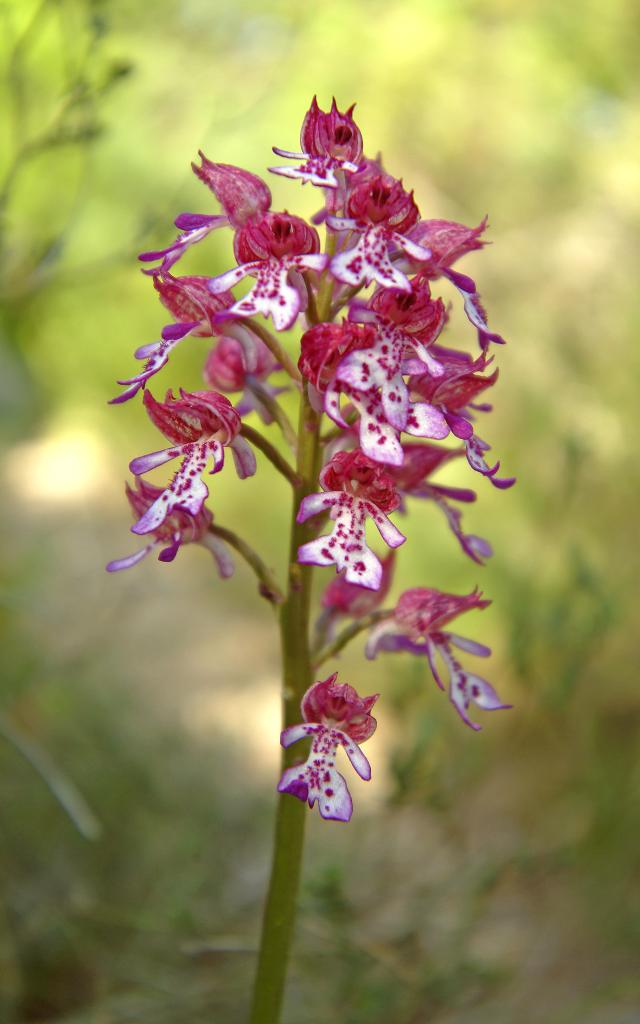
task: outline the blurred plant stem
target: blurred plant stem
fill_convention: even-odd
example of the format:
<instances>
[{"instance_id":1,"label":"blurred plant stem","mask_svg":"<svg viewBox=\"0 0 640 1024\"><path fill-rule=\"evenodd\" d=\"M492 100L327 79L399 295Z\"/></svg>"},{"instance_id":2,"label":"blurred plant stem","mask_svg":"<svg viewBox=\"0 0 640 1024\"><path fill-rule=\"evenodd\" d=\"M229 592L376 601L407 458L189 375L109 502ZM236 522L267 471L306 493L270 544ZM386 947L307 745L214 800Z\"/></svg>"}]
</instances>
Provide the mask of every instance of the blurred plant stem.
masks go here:
<instances>
[{"instance_id":1,"label":"blurred plant stem","mask_svg":"<svg viewBox=\"0 0 640 1024\"><path fill-rule=\"evenodd\" d=\"M330 658L337 654L353 639L358 635L384 619L392 616L393 612L386 610L377 610L362 618L356 620L344 628L330 644L314 651L312 664L314 671Z\"/></svg>"},{"instance_id":2,"label":"blurred plant stem","mask_svg":"<svg viewBox=\"0 0 640 1024\"><path fill-rule=\"evenodd\" d=\"M97 840L100 836L103 829L80 792L70 778L63 773L54 763L46 751L16 727L4 713L0 713L0 735L16 749L29 763L42 779L82 836L89 840Z\"/></svg>"},{"instance_id":3,"label":"blurred plant stem","mask_svg":"<svg viewBox=\"0 0 640 1024\"><path fill-rule=\"evenodd\" d=\"M212 523L208 528L210 533L217 536L238 552L252 569L258 578L260 594L274 604L281 604L284 600L284 596L272 572L253 548L249 545L232 530Z\"/></svg>"},{"instance_id":4,"label":"blurred plant stem","mask_svg":"<svg viewBox=\"0 0 640 1024\"><path fill-rule=\"evenodd\" d=\"M305 383L300 400L297 445L297 474L299 479L293 490L287 594L280 617L283 682L282 695L283 729L299 722L301 698L311 684L313 670L309 633L309 626L313 573L312 567L299 564L297 560L298 547L310 538L310 526L296 522L301 499L313 492L318 475L321 451L320 432L321 417L311 405ZM294 925L303 853L306 804L286 794L278 796L271 875L265 906L250 1020L251 1024L275 1024L279 1022ZM315 312L320 320L330 319L332 285L325 281L320 291ZM282 752L282 771L290 766L299 755L290 748ZM328 234L326 251L331 255L335 248L335 235Z\"/></svg>"}]
</instances>

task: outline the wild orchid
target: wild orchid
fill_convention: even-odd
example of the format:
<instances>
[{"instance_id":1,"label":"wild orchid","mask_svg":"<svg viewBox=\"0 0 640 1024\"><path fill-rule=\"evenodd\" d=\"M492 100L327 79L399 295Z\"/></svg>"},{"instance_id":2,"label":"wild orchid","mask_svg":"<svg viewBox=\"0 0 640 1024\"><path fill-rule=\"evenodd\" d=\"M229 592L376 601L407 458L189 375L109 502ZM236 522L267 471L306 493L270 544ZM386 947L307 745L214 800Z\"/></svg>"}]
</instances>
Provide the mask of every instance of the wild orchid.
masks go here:
<instances>
[{"instance_id":1,"label":"wild orchid","mask_svg":"<svg viewBox=\"0 0 640 1024\"><path fill-rule=\"evenodd\" d=\"M230 548L247 563L279 618L282 647L282 755L273 868L265 911L251 1024L278 1024L292 931L307 804L317 804L322 819L348 822L354 802L336 761L342 749L362 781L371 779L371 766L361 747L377 726L370 712L379 695L362 697L336 675L314 682L317 670L367 629L367 658L389 651L423 657L441 689L446 668L450 700L464 723L477 731L468 710L506 708L490 683L461 666L457 651L486 658L489 648L446 629L461 612L489 604L477 591L462 597L419 586L404 592L392 608L382 608L403 551L425 537L415 521L429 503L438 505L465 554L480 566L492 555L488 541L464 531L458 503L473 504L476 492L441 480L439 473L465 455L469 466L501 490L514 484L485 459L490 446L476 433L476 421L492 408L483 400L498 378L490 348L504 339L490 330L475 281L452 267L467 254L483 248L486 219L474 228L439 219L422 219L413 191L363 152L363 139L352 109L322 111L315 98L302 123L299 152L273 148L276 154L299 164L269 168L273 173L320 189L324 205L309 223L298 215L272 209L271 189L257 174L200 155L193 172L220 204L220 211L179 214L175 241L139 256L161 302L172 318L158 338L135 349L143 369L118 382L126 389L112 400L117 405L141 395L147 414L170 444L129 463L137 483L125 490L136 519L131 531L147 540L142 549L108 564L111 572L134 566L157 549L159 561L170 562L185 543L208 547L223 579L234 571ZM282 584L253 545L213 518L215 500L203 478L222 471L228 447L241 482L256 474L256 447L293 490L287 578ZM148 389L181 345L208 338L203 373L206 389L169 391L161 402ZM214 230L231 229L236 266L211 276L176 274L176 265ZM471 351L442 343L450 320L459 332L465 325L437 291L442 280L462 294L465 313L476 333ZM316 566L338 573L326 582L315 627L312 622L312 579ZM182 461L165 487L145 480L146 474L175 459ZM292 395L298 402L298 426L287 412ZM248 291L233 293L246 277L254 280ZM380 536L366 536L370 520ZM298 347L288 334L299 331ZM324 224L324 247L317 228Z\"/></svg>"}]
</instances>

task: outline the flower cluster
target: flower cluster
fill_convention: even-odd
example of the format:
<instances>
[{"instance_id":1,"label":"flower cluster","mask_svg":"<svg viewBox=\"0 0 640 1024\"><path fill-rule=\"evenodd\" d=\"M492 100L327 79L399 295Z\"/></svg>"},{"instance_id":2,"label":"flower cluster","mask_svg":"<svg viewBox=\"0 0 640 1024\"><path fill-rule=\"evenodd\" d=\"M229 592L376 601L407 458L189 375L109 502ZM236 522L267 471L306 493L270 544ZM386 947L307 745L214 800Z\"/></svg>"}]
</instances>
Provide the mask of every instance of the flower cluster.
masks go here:
<instances>
[{"instance_id":1,"label":"flower cluster","mask_svg":"<svg viewBox=\"0 0 640 1024\"><path fill-rule=\"evenodd\" d=\"M366 157L353 109L322 111L315 98L302 123L299 152L274 147L275 154L296 163L269 168L273 173L320 189L323 206L310 221L272 207L272 192L263 179L241 168L200 157L192 169L220 206L219 212L181 213L175 221L179 235L168 246L141 254L140 260L170 318L157 339L134 350L144 368L119 381L124 390L111 401L119 405L141 393L147 415L170 445L129 463L137 484L125 491L136 518L131 531L148 539L141 551L108 564L110 572L132 566L157 547L160 561L171 561L182 544L196 542L212 551L222 578L234 571L230 555L213 523L204 476L219 473L229 447L240 479L254 475L257 463L248 441L258 446L297 489L297 522L308 539L297 545L297 560L301 565L334 566L338 575L326 586L316 630L319 649L336 641L337 624L347 619L349 636L370 626L366 656L402 651L425 657L438 686L443 687L440 662L447 668L450 699L465 723L476 729L467 712L471 704L488 711L506 707L488 682L463 669L452 649L486 657L489 648L443 629L460 612L488 605L476 591L462 598L421 587L403 592L392 611L380 609L393 583L397 549L407 540L397 523L417 512L416 498L437 505L465 555L480 566L493 554L488 541L464 530L460 505L476 501L476 491L433 479L464 456L470 468L501 490L510 487L515 479L498 475L500 463L486 461L490 446L477 431L478 420L491 409L485 394L497 381L492 348L504 340L491 329L474 280L453 267L466 255L483 247L486 219L475 227L422 217L413 193L377 160ZM359 775L368 780L371 768L358 746L376 727L369 711L377 697L360 698L352 687L337 683L335 675L309 689L302 701L302 722L282 732L283 747L309 736L312 742L307 761L286 768L278 789L318 805L322 817L348 820L352 801L344 779L335 769L336 750L342 745ZM245 421L255 413L295 450L305 439L296 439L281 393L298 393L313 413L318 453L313 479L301 478L272 442ZM167 392L164 402L154 398L148 386L186 338L208 340L202 364L206 390ZM178 275L175 268L189 250L221 227L232 230L235 265L213 276ZM437 291L440 282L461 296L463 312L474 330L465 349L442 343L443 334L456 312ZM181 459L176 473L164 487L151 484L142 476L173 459ZM366 532L370 520L391 552L381 559ZM295 356L278 336L296 326L301 334ZM234 545L255 569L264 563L237 537ZM235 288L248 277L252 286L235 295ZM318 230L322 225L327 237L323 247Z\"/></svg>"}]
</instances>

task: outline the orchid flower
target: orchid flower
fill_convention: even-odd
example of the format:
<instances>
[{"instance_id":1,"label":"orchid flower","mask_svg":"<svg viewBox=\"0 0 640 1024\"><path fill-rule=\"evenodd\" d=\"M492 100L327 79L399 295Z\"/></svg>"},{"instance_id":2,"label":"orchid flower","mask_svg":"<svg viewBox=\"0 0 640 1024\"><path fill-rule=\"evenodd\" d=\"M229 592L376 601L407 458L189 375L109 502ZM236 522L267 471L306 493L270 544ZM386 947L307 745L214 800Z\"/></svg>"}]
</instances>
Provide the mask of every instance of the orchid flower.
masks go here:
<instances>
[{"instance_id":1,"label":"orchid flower","mask_svg":"<svg viewBox=\"0 0 640 1024\"><path fill-rule=\"evenodd\" d=\"M303 722L286 728L281 734L280 743L285 749L302 739L312 738L311 748L306 762L286 768L278 785L278 792L291 794L313 807L316 801L322 818L348 822L352 815L352 800L345 780L335 767L338 748L342 746L357 774L367 782L371 777L371 766L359 746L375 732L377 722L370 712L379 694L361 698L350 685L336 683L337 672L325 680L314 683L304 695L301 706Z\"/></svg>"}]
</instances>

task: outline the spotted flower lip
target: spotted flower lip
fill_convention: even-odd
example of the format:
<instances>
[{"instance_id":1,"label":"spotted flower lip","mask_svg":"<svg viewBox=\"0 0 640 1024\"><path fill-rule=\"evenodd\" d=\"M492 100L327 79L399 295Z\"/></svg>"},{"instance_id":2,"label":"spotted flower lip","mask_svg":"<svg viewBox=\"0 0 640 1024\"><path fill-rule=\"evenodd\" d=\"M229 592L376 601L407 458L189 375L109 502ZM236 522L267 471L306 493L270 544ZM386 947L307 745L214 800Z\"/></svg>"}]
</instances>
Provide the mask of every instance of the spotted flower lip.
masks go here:
<instances>
[{"instance_id":1,"label":"spotted flower lip","mask_svg":"<svg viewBox=\"0 0 640 1024\"><path fill-rule=\"evenodd\" d=\"M311 750L305 762L286 768L278 785L278 792L290 794L312 806L317 802L321 816L328 820L349 821L353 810L352 800L344 777L337 771L335 764L338 748L342 746L356 772L365 782L371 779L371 765L359 746L374 733L377 724L370 711L379 695L360 698L355 689L347 684L337 684L335 673L327 679L313 684L303 697L301 707L303 721L282 731L280 741L285 749L302 739L312 738Z\"/></svg>"},{"instance_id":2,"label":"spotted flower lip","mask_svg":"<svg viewBox=\"0 0 640 1024\"><path fill-rule=\"evenodd\" d=\"M209 533L209 527L212 521L212 513L204 507L194 517L177 508L154 530L154 539L141 549L131 555L111 561L106 567L109 572L115 572L135 566L154 550L159 549L158 560L164 562L172 562L181 547L188 543L199 543L209 549L214 557L221 578L227 578L234 574L234 563L227 547L216 535ZM128 501L135 515L139 518L162 496L162 489L155 486L140 478L136 478L134 489L127 483L125 488Z\"/></svg>"},{"instance_id":3,"label":"spotted flower lip","mask_svg":"<svg viewBox=\"0 0 640 1024\"><path fill-rule=\"evenodd\" d=\"M355 245L337 253L331 260L330 269L334 277L342 283L355 287L376 282L383 287L410 292L411 285L407 276L390 261L389 252L390 247L403 251L409 259L420 261L430 258L430 250L407 237L406 233L418 219L419 211L413 199L413 193L407 193L401 182L374 166L367 168L355 178L347 202L345 217L327 216L326 223L333 231L354 233L358 236Z\"/></svg>"},{"instance_id":4,"label":"spotted flower lip","mask_svg":"<svg viewBox=\"0 0 640 1024\"><path fill-rule=\"evenodd\" d=\"M390 510L396 505L397 497L389 480L378 466L361 453L347 453L355 457L363 475L366 468L373 476L363 484L359 479L355 468L348 476L346 465L335 456L330 467L326 467L320 479L324 487L335 479L341 482L342 489L329 490L309 495L302 500L296 520L301 523L322 512L328 513L335 524L330 536L322 536L298 547L298 563L325 566L335 564L338 571L343 571L345 581L372 590L379 590L382 580L382 566L379 559L367 545L365 529L367 517L372 519L386 544L393 549L400 546L406 539L388 518L382 508L369 498L369 494L379 495L384 507Z\"/></svg>"},{"instance_id":5,"label":"spotted flower lip","mask_svg":"<svg viewBox=\"0 0 640 1024\"><path fill-rule=\"evenodd\" d=\"M255 223L247 224L235 234L234 251L241 265L211 279L208 286L212 294L220 294L232 288L248 275L256 277L256 283L250 293L216 316L218 324L234 317L251 317L257 314L272 318L274 325L278 331L290 329L306 301L303 282L298 281L298 288L291 281L292 274L306 270L323 271L327 265L328 255L319 253L318 233L301 219L287 214L268 213Z\"/></svg>"},{"instance_id":6,"label":"spotted flower lip","mask_svg":"<svg viewBox=\"0 0 640 1024\"><path fill-rule=\"evenodd\" d=\"M211 459L213 463L212 473L218 473L223 467L225 445L232 449L237 473L241 479L254 474L256 469L255 456L244 438L238 436L241 424L240 418L227 398L215 392L186 392L181 389L178 399L169 391L164 402L158 402L149 391L145 391L144 403L151 420L175 446L133 459L129 468L134 475L139 476L179 456L184 459L170 484L144 513L131 530L138 535L155 532L176 509L195 517L200 513L209 491L201 477Z\"/></svg>"},{"instance_id":7,"label":"spotted flower lip","mask_svg":"<svg viewBox=\"0 0 640 1024\"><path fill-rule=\"evenodd\" d=\"M437 668L437 655L444 663L449 673L449 699L465 724L477 732L482 727L469 719L468 710L471 703L484 710L510 709L511 705L502 703L495 690L486 680L464 669L452 651L452 647L480 657L488 657L491 649L480 643L442 629L461 613L474 608L482 609L491 604L476 590L467 595L452 595L428 588L414 588L401 595L392 618L385 619L371 629L365 650L366 656L372 660L381 651L396 652L405 651L413 654L426 656L434 679L440 689L446 689Z\"/></svg>"},{"instance_id":8,"label":"spotted flower lip","mask_svg":"<svg viewBox=\"0 0 640 1024\"><path fill-rule=\"evenodd\" d=\"M403 461L403 451L399 436L399 430L388 420L379 390L376 385L365 391L354 387L349 383L335 379L327 388L324 401L324 409L331 419L345 429L349 428L341 410L341 400L343 396L349 399L359 418L359 439L363 452L374 461L387 465L400 466ZM405 424L403 430L412 436L443 440L449 433L449 426L442 412L428 403L412 402L408 406Z\"/></svg>"},{"instance_id":9,"label":"spotted flower lip","mask_svg":"<svg viewBox=\"0 0 640 1024\"><path fill-rule=\"evenodd\" d=\"M305 161L298 167L273 167L268 169L273 173L307 182L326 188L337 189L340 184L336 175L337 171L354 173L358 171L362 150L362 135L352 116L355 104L342 114L338 109L334 97L330 112L325 112L320 109L314 96L311 106L304 119L300 137L301 153L293 152L273 147L274 154L285 158Z\"/></svg>"},{"instance_id":10,"label":"spotted flower lip","mask_svg":"<svg viewBox=\"0 0 640 1024\"><path fill-rule=\"evenodd\" d=\"M409 390L403 378L406 373L417 369L438 378L444 374L444 369L415 335L408 334L389 320L369 311L374 318L375 330L372 343L364 348L347 352L336 367L335 379L353 390L368 393L373 389L379 394L381 406L387 422L394 430L401 431L407 428L410 415L416 413L411 407ZM352 310L354 317L358 314Z\"/></svg>"},{"instance_id":11,"label":"spotted flower lip","mask_svg":"<svg viewBox=\"0 0 640 1024\"><path fill-rule=\"evenodd\" d=\"M211 336L220 331L214 324L215 315L229 306L234 300L229 292L212 295L207 286L209 278L196 276L176 277L159 272L153 275L154 285L164 306L172 313L177 322L163 327L160 340L139 347L134 354L135 358L146 361L143 370L129 378L117 380L119 384L125 387L125 391L113 398L109 404L121 404L131 399L146 385L147 381L167 364L174 348L188 336L198 337Z\"/></svg>"},{"instance_id":12,"label":"spotted flower lip","mask_svg":"<svg viewBox=\"0 0 640 1024\"><path fill-rule=\"evenodd\" d=\"M341 283L354 287L370 284L374 281L386 289L391 287L408 292L412 289L409 279L389 258L389 249L393 245L414 260L428 259L430 251L383 223L370 223L351 218L329 215L326 219L327 226L338 232L349 232L358 235L354 246L339 252L332 258L329 266L332 274Z\"/></svg>"}]
</instances>

